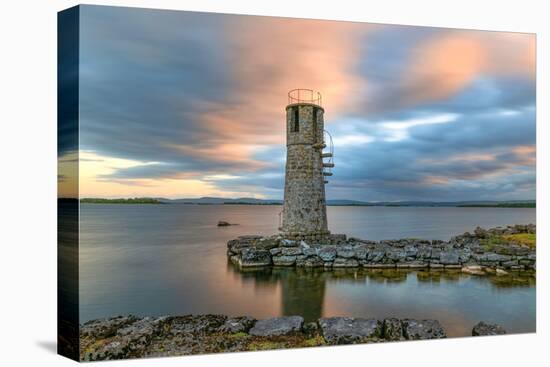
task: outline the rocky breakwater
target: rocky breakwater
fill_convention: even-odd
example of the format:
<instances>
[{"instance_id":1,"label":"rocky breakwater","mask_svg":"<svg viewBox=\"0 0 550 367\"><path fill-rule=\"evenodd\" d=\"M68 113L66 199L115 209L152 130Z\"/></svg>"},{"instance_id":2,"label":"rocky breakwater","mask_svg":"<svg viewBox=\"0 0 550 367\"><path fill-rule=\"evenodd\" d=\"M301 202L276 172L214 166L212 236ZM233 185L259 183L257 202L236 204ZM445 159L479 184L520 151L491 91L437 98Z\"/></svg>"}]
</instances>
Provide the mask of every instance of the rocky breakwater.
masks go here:
<instances>
[{"instance_id":1,"label":"rocky breakwater","mask_svg":"<svg viewBox=\"0 0 550 367\"><path fill-rule=\"evenodd\" d=\"M536 271L536 253L534 243L536 228L533 224L493 228L488 230L477 227L472 233L468 232L454 237L447 241L438 240L406 239L374 241L361 239L334 234L318 240L295 240L283 238L280 234L266 237L254 235L241 236L227 243L227 254L231 262L243 268L271 266L300 267L321 267L327 270L335 268L391 268L414 269L434 269L438 270L455 269L474 275L493 274L504 274L509 271Z\"/></svg>"},{"instance_id":2,"label":"rocky breakwater","mask_svg":"<svg viewBox=\"0 0 550 367\"><path fill-rule=\"evenodd\" d=\"M369 343L392 341L438 339L447 337L445 331L437 320L419 320L390 318L381 320L364 318L338 317L321 318L314 322L304 323L302 316L288 316L257 320L249 316L231 317L220 315L189 315L185 316L146 317L124 316L90 321L80 326L80 351L81 359L86 361L196 354L207 353L260 350L344 344Z\"/></svg>"},{"instance_id":3,"label":"rocky breakwater","mask_svg":"<svg viewBox=\"0 0 550 367\"><path fill-rule=\"evenodd\" d=\"M343 317L323 317L314 322L304 323L302 316L287 316L258 320L248 316L232 317L208 314L200 315L149 317L121 316L105 319L91 320L80 326L80 357L84 361L186 355L196 354L321 346L343 344L374 343L392 341L421 340L446 338L446 332L437 320L423 320L390 318L382 319ZM480 322L473 327L472 335L497 335L506 333L499 325Z\"/></svg>"}]
</instances>

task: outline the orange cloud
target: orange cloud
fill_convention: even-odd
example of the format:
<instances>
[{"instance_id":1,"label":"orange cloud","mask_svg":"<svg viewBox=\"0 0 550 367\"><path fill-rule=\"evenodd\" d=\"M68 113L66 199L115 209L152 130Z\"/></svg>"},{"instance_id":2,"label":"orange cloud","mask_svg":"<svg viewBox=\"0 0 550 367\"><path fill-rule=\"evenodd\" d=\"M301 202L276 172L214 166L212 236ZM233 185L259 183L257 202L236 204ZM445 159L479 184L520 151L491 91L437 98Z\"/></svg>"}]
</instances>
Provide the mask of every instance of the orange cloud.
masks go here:
<instances>
[{"instance_id":1,"label":"orange cloud","mask_svg":"<svg viewBox=\"0 0 550 367\"><path fill-rule=\"evenodd\" d=\"M510 74L526 75L535 78L535 37L531 34L497 32L457 31L444 32L444 34L433 37L420 46L415 52L404 81L407 98L407 102L412 103L443 99L457 92L465 87L481 74L495 75Z\"/></svg>"},{"instance_id":2,"label":"orange cloud","mask_svg":"<svg viewBox=\"0 0 550 367\"><path fill-rule=\"evenodd\" d=\"M221 143L209 145L205 147L184 145L170 145L169 147L178 151L188 156L200 158L209 161L224 163L233 163L239 166L242 171L253 171L258 169L267 167L269 164L266 162L253 160L251 157L255 151L262 150L262 147L257 145L249 144L245 142L240 143L237 141L234 143Z\"/></svg>"},{"instance_id":3,"label":"orange cloud","mask_svg":"<svg viewBox=\"0 0 550 367\"><path fill-rule=\"evenodd\" d=\"M521 164L523 165L530 166L534 166L536 163L536 147L533 145L525 145L523 146L519 146L514 148L513 151L515 155L519 158Z\"/></svg>"},{"instance_id":4,"label":"orange cloud","mask_svg":"<svg viewBox=\"0 0 550 367\"><path fill-rule=\"evenodd\" d=\"M296 88L310 88L322 92L329 121L341 112L350 110L354 104L354 97L366 84L353 73L359 58L360 38L370 26L362 24L296 19L262 18L249 18L246 23L239 20L229 23L224 41L227 52L227 67L231 77L232 89L223 102L201 102L206 112L200 117L203 127L211 132L212 138L204 142L205 148L188 154L210 155L260 168L261 164L252 160L251 155L259 145L284 144L285 112L288 90Z\"/></svg>"},{"instance_id":5,"label":"orange cloud","mask_svg":"<svg viewBox=\"0 0 550 367\"><path fill-rule=\"evenodd\" d=\"M449 179L448 177L438 176L427 176L423 181L423 183L425 183L433 185L448 185L450 180Z\"/></svg>"},{"instance_id":6,"label":"orange cloud","mask_svg":"<svg viewBox=\"0 0 550 367\"><path fill-rule=\"evenodd\" d=\"M118 169L142 166L152 163L99 155L94 152L81 150L79 154L80 158L79 167L80 174L78 182L69 188L74 187L79 190L80 197L198 197L205 196L238 197L242 196L262 198L262 195L254 192L253 188L247 187L241 187L239 191L232 191L220 189L215 183L196 172L187 172L169 177L154 178L105 179L101 177L114 173ZM60 196L67 196L67 190L63 191L60 182ZM219 177L219 179L227 179L227 177ZM67 172L60 169L60 173ZM74 163L72 167L77 167Z\"/></svg>"}]
</instances>

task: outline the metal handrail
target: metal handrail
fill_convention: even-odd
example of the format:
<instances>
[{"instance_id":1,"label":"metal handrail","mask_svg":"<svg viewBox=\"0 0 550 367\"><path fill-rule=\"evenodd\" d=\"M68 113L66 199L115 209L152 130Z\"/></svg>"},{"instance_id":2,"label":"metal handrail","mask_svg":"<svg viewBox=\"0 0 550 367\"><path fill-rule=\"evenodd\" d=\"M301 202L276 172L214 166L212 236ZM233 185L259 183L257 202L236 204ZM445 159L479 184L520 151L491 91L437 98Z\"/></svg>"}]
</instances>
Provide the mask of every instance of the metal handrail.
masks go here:
<instances>
[{"instance_id":1,"label":"metal handrail","mask_svg":"<svg viewBox=\"0 0 550 367\"><path fill-rule=\"evenodd\" d=\"M326 163L330 163L333 164L334 162L334 148L333 139L331 135L327 130L323 130L325 136L328 136L328 143L329 151L331 155ZM332 168L327 166L328 170L327 172L332 172ZM323 138L326 143L327 139L325 137Z\"/></svg>"},{"instance_id":2,"label":"metal handrail","mask_svg":"<svg viewBox=\"0 0 550 367\"><path fill-rule=\"evenodd\" d=\"M309 89L305 89L297 88L299 89L294 89L288 92L288 104L301 103L308 103L315 104L322 107L322 96L320 92Z\"/></svg>"}]
</instances>

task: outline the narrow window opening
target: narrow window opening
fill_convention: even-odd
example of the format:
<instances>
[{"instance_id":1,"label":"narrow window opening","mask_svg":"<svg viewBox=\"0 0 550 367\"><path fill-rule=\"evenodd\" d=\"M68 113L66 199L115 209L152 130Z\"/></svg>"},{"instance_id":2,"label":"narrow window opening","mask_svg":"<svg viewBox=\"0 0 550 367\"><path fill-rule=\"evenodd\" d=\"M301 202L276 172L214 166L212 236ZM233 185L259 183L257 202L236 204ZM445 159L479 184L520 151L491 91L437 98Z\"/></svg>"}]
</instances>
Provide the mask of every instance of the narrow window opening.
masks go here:
<instances>
[{"instance_id":1,"label":"narrow window opening","mask_svg":"<svg viewBox=\"0 0 550 367\"><path fill-rule=\"evenodd\" d=\"M291 132L299 132L299 108L297 107L296 106L293 110L293 118Z\"/></svg>"},{"instance_id":2,"label":"narrow window opening","mask_svg":"<svg viewBox=\"0 0 550 367\"><path fill-rule=\"evenodd\" d=\"M317 117L318 109L315 107L313 107L313 122L316 127L317 124Z\"/></svg>"},{"instance_id":3,"label":"narrow window opening","mask_svg":"<svg viewBox=\"0 0 550 367\"><path fill-rule=\"evenodd\" d=\"M317 131L317 115L318 109L315 107L313 107L312 115L313 129L313 137L315 142L317 139L318 132Z\"/></svg>"}]
</instances>

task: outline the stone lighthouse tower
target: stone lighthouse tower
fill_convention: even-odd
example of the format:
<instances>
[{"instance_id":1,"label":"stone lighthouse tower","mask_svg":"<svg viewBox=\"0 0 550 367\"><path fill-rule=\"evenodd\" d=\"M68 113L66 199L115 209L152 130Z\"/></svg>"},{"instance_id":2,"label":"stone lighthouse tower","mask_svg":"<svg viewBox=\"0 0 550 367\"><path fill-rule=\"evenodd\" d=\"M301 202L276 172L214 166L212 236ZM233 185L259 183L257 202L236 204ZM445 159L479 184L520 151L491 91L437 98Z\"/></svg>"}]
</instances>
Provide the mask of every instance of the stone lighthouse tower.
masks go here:
<instances>
[{"instance_id":1,"label":"stone lighthouse tower","mask_svg":"<svg viewBox=\"0 0 550 367\"><path fill-rule=\"evenodd\" d=\"M332 142L329 135L324 130L324 112L320 93L306 89L296 89L289 92L286 110L286 138L287 152L285 181L284 204L282 215L282 224L280 229L285 237L299 239L321 239L329 234L327 223L325 191L326 177L332 175L330 170L334 165L332 161ZM322 152L326 147L325 134L329 139L330 151ZM328 159L327 163L323 159Z\"/></svg>"}]
</instances>

